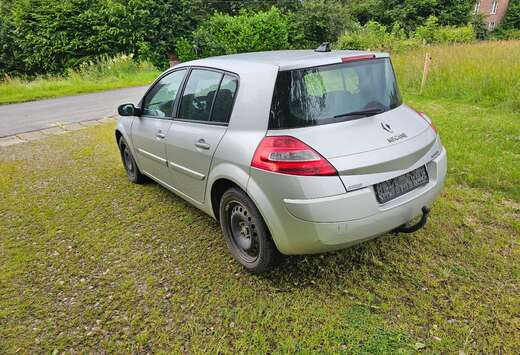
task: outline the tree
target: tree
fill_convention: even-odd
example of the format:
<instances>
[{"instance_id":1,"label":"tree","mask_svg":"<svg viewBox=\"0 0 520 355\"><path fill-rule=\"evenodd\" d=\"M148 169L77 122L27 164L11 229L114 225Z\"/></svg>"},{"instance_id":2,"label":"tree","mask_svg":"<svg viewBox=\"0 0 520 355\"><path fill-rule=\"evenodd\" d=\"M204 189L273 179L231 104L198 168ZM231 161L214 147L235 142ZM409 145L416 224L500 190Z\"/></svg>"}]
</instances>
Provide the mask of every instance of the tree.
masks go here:
<instances>
[{"instance_id":1,"label":"tree","mask_svg":"<svg viewBox=\"0 0 520 355\"><path fill-rule=\"evenodd\" d=\"M520 29L520 0L510 0L508 9L503 21L501 25L504 29Z\"/></svg>"},{"instance_id":2,"label":"tree","mask_svg":"<svg viewBox=\"0 0 520 355\"><path fill-rule=\"evenodd\" d=\"M268 11L273 5L283 12L295 11L301 7L301 1L299 0L244 0L206 0L205 3L210 13L211 12L219 12L234 15L238 14L241 10L258 11Z\"/></svg>"},{"instance_id":3,"label":"tree","mask_svg":"<svg viewBox=\"0 0 520 355\"><path fill-rule=\"evenodd\" d=\"M347 6L343 5L340 1L332 0L304 0L300 9L294 12L291 16L290 23L293 27L291 33L291 42L297 47L313 47L325 42L335 42L341 34L347 30L353 29L358 24L352 18Z\"/></svg>"},{"instance_id":4,"label":"tree","mask_svg":"<svg viewBox=\"0 0 520 355\"><path fill-rule=\"evenodd\" d=\"M168 63L168 54L174 52L177 39L189 35L206 16L206 10L201 0L12 0L12 36L3 36L12 39L19 50L16 60L22 63L24 72L30 75L53 73L61 73L68 68L76 68L82 63L94 60L101 55L113 56L120 53L135 54L137 58L142 58L150 60L159 67L166 67ZM0 34L5 32L5 24L0 21ZM2 49L2 56L6 56L6 50Z\"/></svg>"},{"instance_id":5,"label":"tree","mask_svg":"<svg viewBox=\"0 0 520 355\"><path fill-rule=\"evenodd\" d=\"M371 20L390 26L394 23L398 23L409 31L412 31L422 24L431 16L437 17L440 25L446 25L457 26L467 24L470 18L471 9L474 4L474 0L369 0L352 0L348 1L351 7L352 14L363 24Z\"/></svg>"},{"instance_id":6,"label":"tree","mask_svg":"<svg viewBox=\"0 0 520 355\"><path fill-rule=\"evenodd\" d=\"M0 81L5 75L12 74L23 74L24 67L22 62L18 59L19 55L19 49L16 44L14 39L11 8L12 8L12 0L5 0L0 3Z\"/></svg>"},{"instance_id":7,"label":"tree","mask_svg":"<svg viewBox=\"0 0 520 355\"><path fill-rule=\"evenodd\" d=\"M193 59L197 57L204 57L245 52L284 49L289 46L288 37L289 29L287 16L274 6L268 11L255 12L243 10L236 16L232 16L216 12L192 34L193 42L184 38L179 40L177 44L179 57L184 61Z\"/></svg>"}]
</instances>

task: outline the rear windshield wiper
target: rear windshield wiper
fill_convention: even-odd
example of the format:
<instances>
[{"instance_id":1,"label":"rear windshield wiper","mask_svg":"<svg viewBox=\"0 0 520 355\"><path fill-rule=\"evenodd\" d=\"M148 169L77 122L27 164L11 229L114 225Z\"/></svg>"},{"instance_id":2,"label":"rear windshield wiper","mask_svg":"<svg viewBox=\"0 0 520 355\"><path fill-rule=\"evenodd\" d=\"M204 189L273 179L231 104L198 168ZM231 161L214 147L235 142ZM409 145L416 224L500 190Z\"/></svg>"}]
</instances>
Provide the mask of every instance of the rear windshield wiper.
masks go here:
<instances>
[{"instance_id":1,"label":"rear windshield wiper","mask_svg":"<svg viewBox=\"0 0 520 355\"><path fill-rule=\"evenodd\" d=\"M350 112L334 116L334 118L339 118L353 116L369 116L379 114L385 112L386 110L382 108L371 108L373 109L368 109Z\"/></svg>"}]
</instances>

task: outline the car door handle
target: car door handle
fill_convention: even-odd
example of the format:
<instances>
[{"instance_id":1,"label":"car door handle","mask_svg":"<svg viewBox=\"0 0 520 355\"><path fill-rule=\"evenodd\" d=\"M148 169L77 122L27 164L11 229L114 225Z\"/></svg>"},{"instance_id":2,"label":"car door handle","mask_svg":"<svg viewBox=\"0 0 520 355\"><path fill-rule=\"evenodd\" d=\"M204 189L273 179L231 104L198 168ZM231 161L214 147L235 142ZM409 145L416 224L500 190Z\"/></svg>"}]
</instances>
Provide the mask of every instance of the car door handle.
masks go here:
<instances>
[{"instance_id":1,"label":"car door handle","mask_svg":"<svg viewBox=\"0 0 520 355\"><path fill-rule=\"evenodd\" d=\"M210 149L210 145L207 143L206 143L204 139L201 139L195 143L195 146L201 149L208 150Z\"/></svg>"},{"instance_id":2,"label":"car door handle","mask_svg":"<svg viewBox=\"0 0 520 355\"><path fill-rule=\"evenodd\" d=\"M165 132L164 134L161 130L156 133L156 137L160 139L164 139L166 136Z\"/></svg>"}]
</instances>

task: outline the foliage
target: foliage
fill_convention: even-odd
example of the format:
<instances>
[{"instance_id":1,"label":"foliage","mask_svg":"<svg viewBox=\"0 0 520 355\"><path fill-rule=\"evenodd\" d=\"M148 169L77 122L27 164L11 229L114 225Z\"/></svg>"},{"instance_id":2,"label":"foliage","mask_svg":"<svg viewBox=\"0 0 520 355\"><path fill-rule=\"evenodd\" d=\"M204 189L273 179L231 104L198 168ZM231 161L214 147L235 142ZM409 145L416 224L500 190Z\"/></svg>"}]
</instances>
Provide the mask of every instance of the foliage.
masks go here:
<instances>
[{"instance_id":1,"label":"foliage","mask_svg":"<svg viewBox=\"0 0 520 355\"><path fill-rule=\"evenodd\" d=\"M472 25L459 27L449 26L440 27L434 35L434 39L435 43L468 43L473 42L476 38L475 32Z\"/></svg>"},{"instance_id":2,"label":"foliage","mask_svg":"<svg viewBox=\"0 0 520 355\"><path fill-rule=\"evenodd\" d=\"M496 40L520 40L520 29L509 29L501 27L491 33L490 38Z\"/></svg>"},{"instance_id":3,"label":"foliage","mask_svg":"<svg viewBox=\"0 0 520 355\"><path fill-rule=\"evenodd\" d=\"M146 58L162 68L168 64L168 53L174 52L177 38L189 35L203 17L203 8L201 0L190 1L152 0L14 0L7 11L13 28L12 37L19 54L16 61L23 64L23 72L28 75L52 73L61 73L68 68L77 68L80 64L103 55L113 56L119 53L135 54L139 58ZM6 69L11 72L16 70L12 63Z\"/></svg>"},{"instance_id":4,"label":"foliage","mask_svg":"<svg viewBox=\"0 0 520 355\"><path fill-rule=\"evenodd\" d=\"M387 28L387 27L376 22L370 21L362 27L355 31L344 33L338 40L335 47L339 49L364 50L386 50L395 52L417 48L421 45L421 42L413 38L407 38L406 34L400 26L395 25L390 33Z\"/></svg>"},{"instance_id":5,"label":"foliage","mask_svg":"<svg viewBox=\"0 0 520 355\"><path fill-rule=\"evenodd\" d=\"M485 21L485 16L481 13L479 12L478 14L474 14L471 19L470 23L474 30L476 39L481 40L485 40L488 36L488 30L487 25Z\"/></svg>"},{"instance_id":6,"label":"foliage","mask_svg":"<svg viewBox=\"0 0 520 355\"><path fill-rule=\"evenodd\" d=\"M19 52L13 37L12 17L10 11L12 5L10 0L0 1L0 80L2 80L5 75L18 75L23 74L24 67L19 60Z\"/></svg>"},{"instance_id":7,"label":"foliage","mask_svg":"<svg viewBox=\"0 0 520 355\"><path fill-rule=\"evenodd\" d=\"M476 39L476 35L473 26L469 25L459 27L449 26L440 26L437 17L432 16L427 19L424 25L418 27L414 35L418 38L426 43L468 43L473 41Z\"/></svg>"},{"instance_id":8,"label":"foliage","mask_svg":"<svg viewBox=\"0 0 520 355\"><path fill-rule=\"evenodd\" d=\"M434 16L430 16L425 22L424 24L419 26L414 33L415 37L420 39L426 43L431 43L435 42L435 36L440 27L438 20L438 18Z\"/></svg>"},{"instance_id":9,"label":"foliage","mask_svg":"<svg viewBox=\"0 0 520 355\"><path fill-rule=\"evenodd\" d=\"M424 44L439 43L467 43L475 40L475 32L470 25L462 27L440 26L436 17L430 16L427 21L414 32L407 36L406 31L397 24L392 27L391 31L384 25L371 21L354 31L345 33L341 36L336 44L337 48L343 49L374 50L385 50L395 52L405 51L418 48Z\"/></svg>"},{"instance_id":10,"label":"foliage","mask_svg":"<svg viewBox=\"0 0 520 355\"><path fill-rule=\"evenodd\" d=\"M376 21L385 25L390 26L397 23L404 27L407 31L413 31L427 20L431 16L436 16L442 26L459 26L464 25L468 22L470 11L474 4L474 0L368 0L353 0L349 2L352 9L352 14L363 24L369 21Z\"/></svg>"},{"instance_id":11,"label":"foliage","mask_svg":"<svg viewBox=\"0 0 520 355\"><path fill-rule=\"evenodd\" d=\"M520 30L520 0L510 0L506 14L500 27L507 30L511 30L513 29Z\"/></svg>"},{"instance_id":12,"label":"foliage","mask_svg":"<svg viewBox=\"0 0 520 355\"><path fill-rule=\"evenodd\" d=\"M273 7L269 10L254 13L243 10L239 15L235 16L219 13L215 13L192 34L193 40L192 44L184 38L177 41L178 57L183 61L199 57L204 57L245 52L269 50L284 49L289 46L289 28L287 16L281 13L279 9Z\"/></svg>"},{"instance_id":13,"label":"foliage","mask_svg":"<svg viewBox=\"0 0 520 355\"><path fill-rule=\"evenodd\" d=\"M111 89L150 84L160 72L149 62L136 61L132 56L122 55L113 57L103 56L93 61L84 62L76 70L68 69L65 76L54 76L38 77L28 81L17 78L9 78L0 83L0 104L21 102L54 97L107 90Z\"/></svg>"},{"instance_id":14,"label":"foliage","mask_svg":"<svg viewBox=\"0 0 520 355\"><path fill-rule=\"evenodd\" d=\"M335 42L338 38L340 34L347 30L351 30L357 27L357 22L353 20L347 7L337 0L307 0L302 2L301 8L293 13L290 19L290 23L294 26L295 29L291 36L290 40L294 47L305 48L313 48L324 42Z\"/></svg>"},{"instance_id":15,"label":"foliage","mask_svg":"<svg viewBox=\"0 0 520 355\"><path fill-rule=\"evenodd\" d=\"M268 0L270 1L262 0L228 0L224 1L220 0L206 0L205 4L210 12L218 12L233 15L239 14L241 10L255 11L268 11L273 5L284 12L288 12L297 11L301 6L301 2L292 0Z\"/></svg>"}]
</instances>

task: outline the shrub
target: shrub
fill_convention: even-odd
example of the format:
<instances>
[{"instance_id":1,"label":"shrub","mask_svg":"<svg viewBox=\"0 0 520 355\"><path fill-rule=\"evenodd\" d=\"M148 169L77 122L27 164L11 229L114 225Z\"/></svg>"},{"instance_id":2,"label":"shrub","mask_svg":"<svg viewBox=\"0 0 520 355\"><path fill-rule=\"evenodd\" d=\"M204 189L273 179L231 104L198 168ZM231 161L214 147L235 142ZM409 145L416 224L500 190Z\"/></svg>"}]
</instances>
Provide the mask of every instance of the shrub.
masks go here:
<instances>
[{"instance_id":1,"label":"shrub","mask_svg":"<svg viewBox=\"0 0 520 355\"><path fill-rule=\"evenodd\" d=\"M488 31L484 15L480 13L478 13L473 16L470 23L475 33L476 39L481 40L485 40L488 36Z\"/></svg>"},{"instance_id":2,"label":"shrub","mask_svg":"<svg viewBox=\"0 0 520 355\"><path fill-rule=\"evenodd\" d=\"M412 32L420 26L425 23L428 18L434 15L436 16L440 25L464 26L470 18L471 10L475 4L475 0L368 0L349 0L348 3L354 17L363 24L371 20L389 26L397 22L409 32Z\"/></svg>"},{"instance_id":3,"label":"shrub","mask_svg":"<svg viewBox=\"0 0 520 355\"><path fill-rule=\"evenodd\" d=\"M501 27L491 33L491 39L498 40L520 40L520 29L507 29L503 27Z\"/></svg>"},{"instance_id":4,"label":"shrub","mask_svg":"<svg viewBox=\"0 0 520 355\"><path fill-rule=\"evenodd\" d=\"M440 26L438 22L438 18L434 16L430 16L423 25L419 26L415 31L414 36L419 39L426 43L433 43L435 39L435 34L439 29Z\"/></svg>"},{"instance_id":5,"label":"shrub","mask_svg":"<svg viewBox=\"0 0 520 355\"><path fill-rule=\"evenodd\" d=\"M134 54L141 59L149 59L162 68L168 65L168 54L174 52L176 40L183 36L189 36L202 19L205 11L201 0L27 0L9 0L12 4L10 10L9 25L13 28L11 37L18 52L17 61L22 64L24 73L31 75L54 73L61 74L68 68L76 68L85 62L92 61L102 55L114 56L120 53ZM6 19L3 15L0 24L0 38L4 38Z\"/></svg>"},{"instance_id":6,"label":"shrub","mask_svg":"<svg viewBox=\"0 0 520 355\"><path fill-rule=\"evenodd\" d=\"M509 2L508 8L505 16L501 25L504 29L513 30L513 29L520 30L520 1L516 0L517 1L513 0Z\"/></svg>"},{"instance_id":7,"label":"shrub","mask_svg":"<svg viewBox=\"0 0 520 355\"><path fill-rule=\"evenodd\" d=\"M293 47L304 48L315 47L324 42L335 42L343 31L354 29L358 24L352 18L347 7L337 0L307 0L302 2L301 8L293 13L291 15L290 23L294 26L294 30L291 34L290 41Z\"/></svg>"},{"instance_id":8,"label":"shrub","mask_svg":"<svg viewBox=\"0 0 520 355\"><path fill-rule=\"evenodd\" d=\"M467 25L462 27L446 26L440 26L437 17L431 16L426 21L424 25L418 27L415 32L414 36L426 43L468 43L474 41L476 38L476 34L473 26Z\"/></svg>"},{"instance_id":9,"label":"shrub","mask_svg":"<svg viewBox=\"0 0 520 355\"><path fill-rule=\"evenodd\" d=\"M364 26L355 31L346 33L340 36L335 46L340 49L363 50L376 50L403 51L418 48L421 44L421 42L413 38L408 38L405 31L399 25L394 25L392 31L388 32L387 27L376 22L371 21Z\"/></svg>"},{"instance_id":10,"label":"shrub","mask_svg":"<svg viewBox=\"0 0 520 355\"><path fill-rule=\"evenodd\" d=\"M452 26L440 27L434 34L434 41L437 43L468 43L472 42L476 39L476 35L472 25L462 27L450 27Z\"/></svg>"},{"instance_id":11,"label":"shrub","mask_svg":"<svg viewBox=\"0 0 520 355\"><path fill-rule=\"evenodd\" d=\"M283 49L289 47L288 37L289 33L288 17L281 13L277 8L273 7L268 11L255 13L243 11L237 16L216 13L206 22L193 33L193 43L184 38L177 41L177 55L181 61L191 60L195 57L204 57L245 52Z\"/></svg>"}]
</instances>

